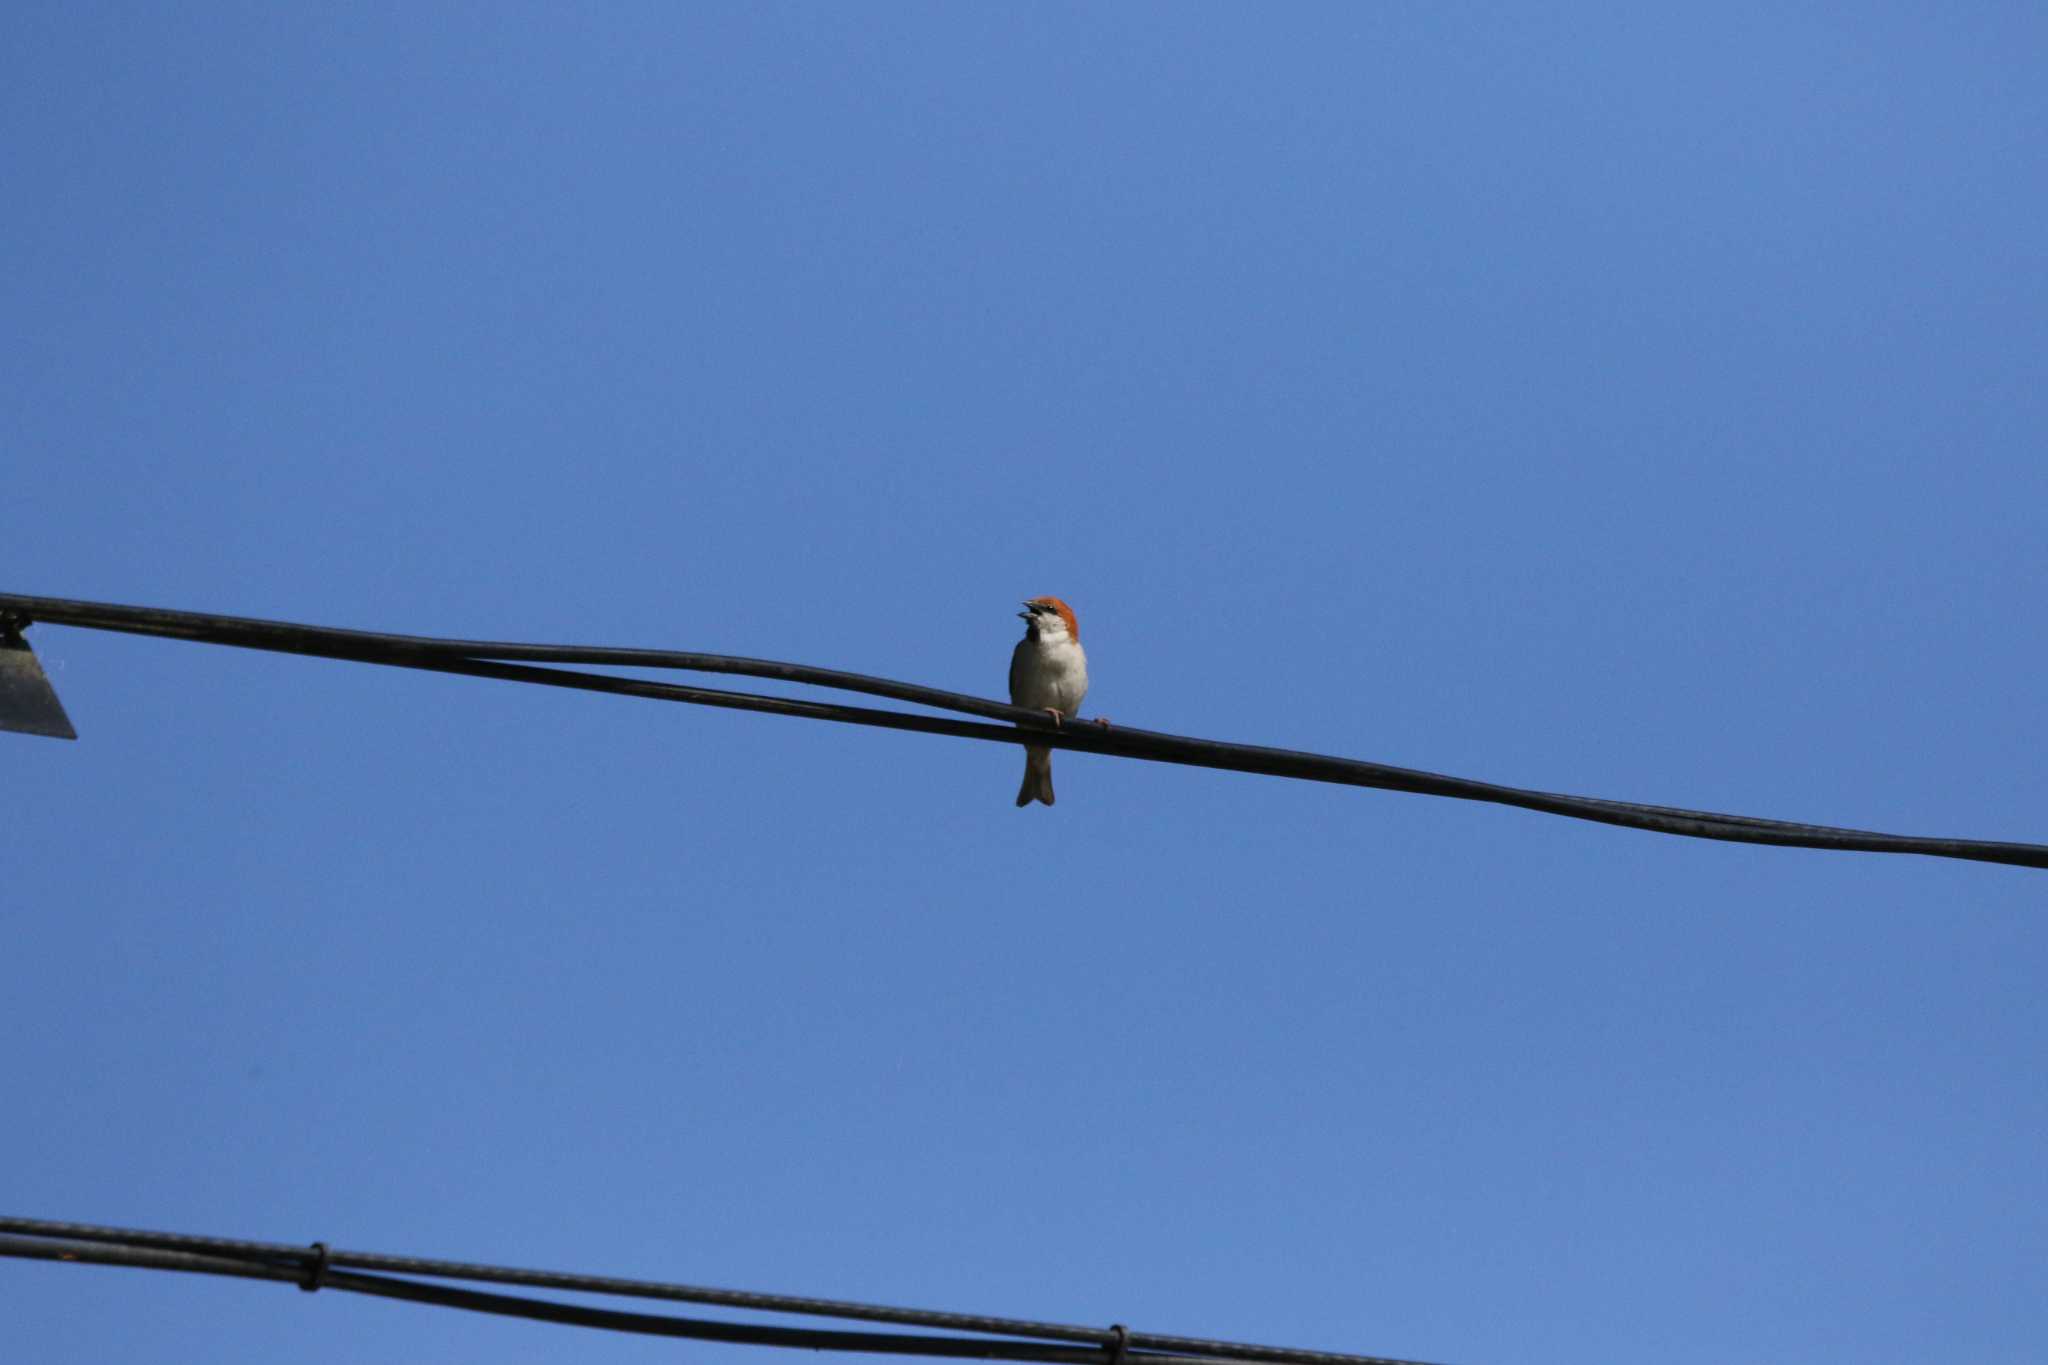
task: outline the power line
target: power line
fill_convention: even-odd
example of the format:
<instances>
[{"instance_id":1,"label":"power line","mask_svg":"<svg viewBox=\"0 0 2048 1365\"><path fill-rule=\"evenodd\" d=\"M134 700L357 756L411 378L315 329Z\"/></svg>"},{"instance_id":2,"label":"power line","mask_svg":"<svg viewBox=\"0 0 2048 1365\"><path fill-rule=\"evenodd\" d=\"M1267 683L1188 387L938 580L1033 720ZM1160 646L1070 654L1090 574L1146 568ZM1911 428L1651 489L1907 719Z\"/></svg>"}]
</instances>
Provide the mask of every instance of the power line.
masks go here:
<instances>
[{"instance_id":1,"label":"power line","mask_svg":"<svg viewBox=\"0 0 2048 1365\"><path fill-rule=\"evenodd\" d=\"M967 1359L1051 1362L1061 1365L1222 1365L1226 1362L1255 1362L1259 1365L1424 1365L1419 1362L1131 1331L1120 1326L1107 1329L612 1277L532 1270L386 1254L118 1228L0 1216L0 1256L200 1273L296 1284L306 1290L332 1289L485 1313L640 1334L788 1348ZM473 1290L408 1277L515 1285L598 1295L706 1304L756 1311L888 1323L955 1335L812 1329L678 1317Z\"/></svg>"},{"instance_id":2,"label":"power line","mask_svg":"<svg viewBox=\"0 0 2048 1365\"><path fill-rule=\"evenodd\" d=\"M1099 725L1053 725L1043 713L941 689L801 664L679 651L470 641L367 632L181 611L0 593L0 614L11 615L18 627L32 621L322 657L1015 744L1027 743L1112 756L1478 801L1646 831L1731 842L1848 851L1902 853L2048 869L2048 845L1956 838L1900 835L1545 792L1332 756ZM747 676L844 690L1007 722L995 725L935 716L652 681L543 665L590 664Z\"/></svg>"}]
</instances>

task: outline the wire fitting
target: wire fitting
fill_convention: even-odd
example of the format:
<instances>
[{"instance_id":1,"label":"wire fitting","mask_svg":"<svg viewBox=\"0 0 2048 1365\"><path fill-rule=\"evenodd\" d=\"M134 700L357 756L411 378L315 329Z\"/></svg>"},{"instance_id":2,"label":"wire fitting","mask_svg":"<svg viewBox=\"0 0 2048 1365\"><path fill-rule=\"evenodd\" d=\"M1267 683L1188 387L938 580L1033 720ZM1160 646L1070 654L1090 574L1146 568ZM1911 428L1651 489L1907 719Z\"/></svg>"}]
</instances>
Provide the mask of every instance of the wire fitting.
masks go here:
<instances>
[{"instance_id":1,"label":"wire fitting","mask_svg":"<svg viewBox=\"0 0 2048 1365\"><path fill-rule=\"evenodd\" d=\"M1113 1324L1109 1330L1112 1340L1104 1345L1108 1354L1107 1365L1127 1365L1129 1342L1129 1330L1122 1324Z\"/></svg>"},{"instance_id":2,"label":"wire fitting","mask_svg":"<svg viewBox=\"0 0 2048 1365\"><path fill-rule=\"evenodd\" d=\"M307 1257L304 1273L298 1288L307 1293L317 1292L324 1284L330 1261L330 1249L326 1243L317 1241L311 1244L310 1253Z\"/></svg>"}]
</instances>

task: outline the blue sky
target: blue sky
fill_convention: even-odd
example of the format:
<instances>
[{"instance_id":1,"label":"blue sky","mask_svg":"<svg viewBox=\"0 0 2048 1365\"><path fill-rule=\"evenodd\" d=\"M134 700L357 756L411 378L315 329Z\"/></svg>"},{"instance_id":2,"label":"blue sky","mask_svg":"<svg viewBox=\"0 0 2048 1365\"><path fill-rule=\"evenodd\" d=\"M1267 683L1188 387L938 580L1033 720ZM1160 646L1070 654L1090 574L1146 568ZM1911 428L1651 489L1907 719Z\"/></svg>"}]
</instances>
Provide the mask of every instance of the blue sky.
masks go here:
<instances>
[{"instance_id":1,"label":"blue sky","mask_svg":"<svg viewBox=\"0 0 2048 1365\"><path fill-rule=\"evenodd\" d=\"M0 21L0 456L9 477L0 589L448 636L658 646L785 658L997 695L1024 596L1056 592L1076 605L1095 680L1084 715L1566 791L1914 833L2048 840L2040 697L2048 418L2048 21L2036 7L856 6L12 6ZM51 1217L630 1275L1464 1362L2038 1359L2048 1258L2048 879L2020 869L1678 841L1483 806L1061 754L1056 809L1013 809L1019 754L995 746L49 628L31 634L83 737L74 745L0 735L5 860L0 1210ZM766 1360L284 1288L128 1271L0 1261L0 1309L22 1360Z\"/></svg>"}]
</instances>

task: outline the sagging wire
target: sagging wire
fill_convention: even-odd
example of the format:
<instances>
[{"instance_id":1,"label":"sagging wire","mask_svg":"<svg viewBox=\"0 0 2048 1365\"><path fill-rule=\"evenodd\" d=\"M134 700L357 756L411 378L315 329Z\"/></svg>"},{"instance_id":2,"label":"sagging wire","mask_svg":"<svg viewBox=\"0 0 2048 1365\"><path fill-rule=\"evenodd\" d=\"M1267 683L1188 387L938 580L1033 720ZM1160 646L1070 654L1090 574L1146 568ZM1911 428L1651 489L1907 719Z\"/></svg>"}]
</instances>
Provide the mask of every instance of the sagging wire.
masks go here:
<instances>
[{"instance_id":1,"label":"sagging wire","mask_svg":"<svg viewBox=\"0 0 2048 1365\"><path fill-rule=\"evenodd\" d=\"M1830 850L1909 854L2048 869L2048 845L1946 837L1902 835L1553 793L1326 755L1084 723L1053 726L1043 713L936 688L803 664L670 650L474 641L377 633L191 612L0 593L0 608L22 620L281 652L1014 744L1026 743L1103 755L1477 801L1657 833L1732 842ZM668 669L762 678L849 691L1006 722L1000 726L919 714L645 680L562 668L566 664Z\"/></svg>"},{"instance_id":2,"label":"sagging wire","mask_svg":"<svg viewBox=\"0 0 2048 1365\"><path fill-rule=\"evenodd\" d=\"M1262 1365L1419 1365L1423 1362L1131 1331L1119 1324L1108 1329L574 1273L545 1271L337 1249L323 1242L296 1245L0 1216L0 1256L219 1275L292 1284L306 1291L335 1290L504 1316L631 1333L745 1345L943 1358L1046 1362L1056 1365L1224 1365L1231 1361ZM918 1334L777 1326L637 1312L463 1288L428 1280L483 1282L607 1296L686 1302L763 1312L867 1321L926 1329Z\"/></svg>"}]
</instances>

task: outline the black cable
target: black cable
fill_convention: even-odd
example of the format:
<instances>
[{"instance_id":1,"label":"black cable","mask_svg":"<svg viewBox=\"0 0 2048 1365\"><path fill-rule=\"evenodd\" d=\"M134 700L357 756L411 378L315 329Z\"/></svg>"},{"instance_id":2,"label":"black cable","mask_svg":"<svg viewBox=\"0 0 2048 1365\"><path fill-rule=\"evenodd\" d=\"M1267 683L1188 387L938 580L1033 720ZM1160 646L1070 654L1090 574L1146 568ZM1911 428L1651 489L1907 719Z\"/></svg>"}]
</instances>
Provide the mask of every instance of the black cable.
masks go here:
<instances>
[{"instance_id":1,"label":"black cable","mask_svg":"<svg viewBox=\"0 0 2048 1365\"><path fill-rule=\"evenodd\" d=\"M24 624L33 621L266 650L405 666L425 660L493 660L671 669L748 676L834 688L999 719L1046 721L1043 713L944 690L800 664L688 652L612 646L566 646L460 640L381 633L191 612L0 593L0 612L11 612Z\"/></svg>"},{"instance_id":2,"label":"black cable","mask_svg":"<svg viewBox=\"0 0 2048 1365\"><path fill-rule=\"evenodd\" d=\"M320 1288L575 1326L736 1344L880 1354L1058 1363L1062 1365L1099 1365L1100 1352L1073 1346L1040 1346L989 1339L757 1326L600 1308L430 1284L401 1278L327 1269L322 1275ZM145 1248L0 1236L0 1256L215 1274L298 1283L307 1272L232 1257ZM1152 1361L1186 1362L1202 1358L1154 1354Z\"/></svg>"},{"instance_id":3,"label":"black cable","mask_svg":"<svg viewBox=\"0 0 2048 1365\"><path fill-rule=\"evenodd\" d=\"M1088 724L1051 725L1043 713L939 689L806 665L676 651L453 640L363 632L179 611L0 594L0 610L49 623L324 657L1009 743L1024 743L1122 757L1479 801L1647 831L1733 842L1863 852L1904 853L2048 869L2048 845L1891 834L1537 791L1332 756ZM752 676L852 691L1010 722L1002 726L544 667L538 664L592 663Z\"/></svg>"},{"instance_id":4,"label":"black cable","mask_svg":"<svg viewBox=\"0 0 2048 1365\"><path fill-rule=\"evenodd\" d=\"M1420 1362L1085 1327L606 1277L530 1270L294 1245L0 1217L0 1256L160 1269L270 1280L305 1287L317 1273L318 1287L577 1326L740 1344L884 1354L1101 1365L1107 1349L1134 1365L1221 1365L1225 1362L1265 1362L1269 1365L1416 1365ZM712 1304L769 1312L833 1317L980 1334L973 1337L794 1328L634 1313L425 1283L402 1275L543 1287L573 1292Z\"/></svg>"}]
</instances>

